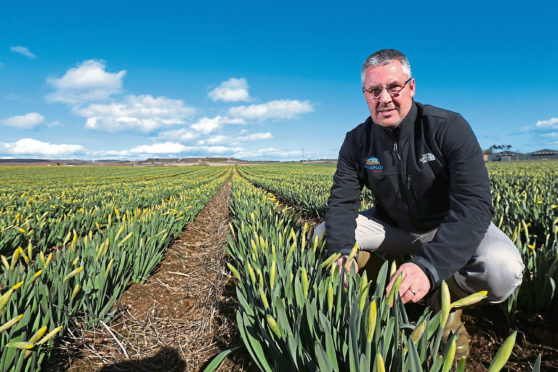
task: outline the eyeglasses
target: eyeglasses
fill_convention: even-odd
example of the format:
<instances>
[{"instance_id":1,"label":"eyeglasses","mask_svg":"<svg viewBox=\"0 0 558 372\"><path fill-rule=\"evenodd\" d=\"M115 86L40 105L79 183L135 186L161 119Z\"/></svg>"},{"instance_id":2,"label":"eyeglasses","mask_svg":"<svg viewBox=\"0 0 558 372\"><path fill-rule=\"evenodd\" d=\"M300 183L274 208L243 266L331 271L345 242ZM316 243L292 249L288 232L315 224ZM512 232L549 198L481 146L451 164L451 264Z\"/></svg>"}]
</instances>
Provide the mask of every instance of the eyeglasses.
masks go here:
<instances>
[{"instance_id":1,"label":"eyeglasses","mask_svg":"<svg viewBox=\"0 0 558 372\"><path fill-rule=\"evenodd\" d=\"M405 87L413 78L409 78L408 80L403 83L403 85L395 84L387 86L385 88L388 93L391 97L399 97L400 93ZM365 94L369 98L379 99L384 89L384 87L378 87L370 89L363 88L362 89Z\"/></svg>"}]
</instances>

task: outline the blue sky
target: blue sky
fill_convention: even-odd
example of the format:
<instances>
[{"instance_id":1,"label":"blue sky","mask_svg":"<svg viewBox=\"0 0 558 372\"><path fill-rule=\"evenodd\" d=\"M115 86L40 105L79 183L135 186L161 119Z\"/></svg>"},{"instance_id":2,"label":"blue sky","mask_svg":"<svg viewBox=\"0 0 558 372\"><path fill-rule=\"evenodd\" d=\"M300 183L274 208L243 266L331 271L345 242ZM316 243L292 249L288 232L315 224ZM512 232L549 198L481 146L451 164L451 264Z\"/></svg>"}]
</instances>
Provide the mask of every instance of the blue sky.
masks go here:
<instances>
[{"instance_id":1,"label":"blue sky","mask_svg":"<svg viewBox=\"0 0 558 372\"><path fill-rule=\"evenodd\" d=\"M135 1L53 2L20 0L0 3L0 158L142 159L151 157L228 156L246 159L296 160L336 157L346 132L366 119L369 114L361 92L360 65L369 54L383 48L397 48L409 57L417 89L415 100L461 113L471 125L483 149L495 144L512 144L512 150L526 152L545 148L558 149L558 30L556 23L557 1L522 2L467 1L455 6L449 2L362 2L272 1L242 2Z\"/></svg>"}]
</instances>

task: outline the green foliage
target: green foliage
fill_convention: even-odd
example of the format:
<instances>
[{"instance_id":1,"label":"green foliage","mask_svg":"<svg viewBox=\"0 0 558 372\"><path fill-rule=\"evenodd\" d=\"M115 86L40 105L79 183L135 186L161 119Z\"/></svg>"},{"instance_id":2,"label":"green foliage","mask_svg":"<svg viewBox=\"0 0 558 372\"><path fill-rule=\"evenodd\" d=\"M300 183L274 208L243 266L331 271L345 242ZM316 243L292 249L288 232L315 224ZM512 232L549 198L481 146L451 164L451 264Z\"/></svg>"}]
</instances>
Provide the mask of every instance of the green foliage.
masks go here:
<instances>
[{"instance_id":1,"label":"green foliage","mask_svg":"<svg viewBox=\"0 0 558 372\"><path fill-rule=\"evenodd\" d=\"M184 180L188 180L187 188L195 188L201 186L214 178L215 174L225 172L223 168L207 167L157 168L103 167L0 167L0 254L10 254L19 246L26 247L30 242L35 249L40 249L44 252L51 247L63 245L68 241L68 235L76 231L78 236L83 236L91 230L102 229L120 217L118 211L123 212L149 208L180 194L185 189Z\"/></svg>"},{"instance_id":2,"label":"green foliage","mask_svg":"<svg viewBox=\"0 0 558 372\"><path fill-rule=\"evenodd\" d=\"M339 283L322 271L316 269L324 259L320 249L306 249L303 256L297 257L304 234L295 222L298 216L273 211L276 197L308 215L323 217L335 167L292 164L273 164L239 167L239 175L261 189L255 191L237 178L234 185L237 195L230 204L235 217L233 230L236 237L229 242L230 253L236 261L236 276L240 278L237 292L240 304L238 321L245 344L261 369L332 370L353 370L359 366L361 354L350 334L351 322L358 318L349 304L361 303L351 292L362 283L353 277L344 292L339 292ZM501 306L509 322L513 323L517 311L540 314L554 320L558 311L558 299L556 285L558 278L558 174L558 162L526 162L522 163L488 164L495 211L493 222L516 244L525 264L522 286ZM407 356L396 358L397 348L384 355L386 341L368 354L364 351L365 364L377 370L383 365L386 369L403 367L403 363L411 362L426 369L422 359L438 347L437 328L431 323L440 321L439 315L423 314L414 330L425 325L426 341L405 341L408 329L414 329L403 317L404 309L394 305L400 313L390 314L392 321L376 323L383 336L400 337L387 345L407 344ZM277 240L273 240L275 256L286 249L288 259L275 257L273 266L263 253L259 255L252 262L252 253L241 251L250 247L244 234L265 235L271 232ZM272 287L257 285L258 279L250 279L250 272L270 273L272 266L275 272L282 273ZM449 369L442 356L452 342L448 342L443 351L430 357L432 370ZM369 207L374 200L370 190L363 190L361 209ZM364 301L364 309L370 309L371 300L377 301L378 314L382 314L382 297L373 297ZM492 368L497 371L512 342L504 344L507 351L500 353ZM308 277L308 298L302 290L303 267ZM380 276L377 281L368 285L370 293L376 292L383 280ZM465 370L465 361L460 361L457 368ZM279 333L273 331L273 320L278 325ZM259 301L264 293L267 305ZM367 330L361 329L357 334L361 334Z\"/></svg>"},{"instance_id":3,"label":"green foliage","mask_svg":"<svg viewBox=\"0 0 558 372\"><path fill-rule=\"evenodd\" d=\"M296 223L298 216L289 212L278 203L273 195L256 188L239 177L234 177L230 208L233 216L228 247L229 252L234 261L229 267L238 280L237 295L239 306L236 317L241 336L248 351L261 371L431 371L448 370L454 363L456 335L452 335L445 347L441 347L443 328L439 315L433 316L428 308L415 324L411 324L399 297L394 301L386 296L386 285L389 279L388 262L384 263L375 281L368 281L366 275L360 276L353 272L344 279L339 273L339 267L332 264L334 260L325 258L323 241L313 240L308 225L300 226ZM447 311L454 305L448 304ZM397 293L397 285L392 293Z\"/></svg>"},{"instance_id":4,"label":"green foliage","mask_svg":"<svg viewBox=\"0 0 558 372\"><path fill-rule=\"evenodd\" d=\"M298 207L307 214L316 217L324 217L327 206L327 202L335 168L332 164L321 165L280 164L268 164L264 165L239 167L238 171L244 178L248 180L256 186L263 188L283 199L288 200L289 204ZM361 209L365 209L370 208L373 204L373 196L369 189L364 189L361 196Z\"/></svg>"},{"instance_id":5,"label":"green foliage","mask_svg":"<svg viewBox=\"0 0 558 372\"><path fill-rule=\"evenodd\" d=\"M531 162L487 163L495 212L493 222L516 244L525 264L522 286L501 306L510 325L513 323L517 312L537 313L549 319L556 320L558 315L558 269L558 201L558 162L554 161ZM257 186L273 193L288 203L313 216L324 217L327 206L327 201L335 170L335 165L272 164L239 167L239 174ZM361 196L361 210L370 207L373 201L373 196L370 190L364 189Z\"/></svg>"},{"instance_id":6,"label":"green foliage","mask_svg":"<svg viewBox=\"0 0 558 372\"><path fill-rule=\"evenodd\" d=\"M133 199L148 201L152 192L166 187L169 175L172 193L154 193L151 202L134 209L116 208L109 201L110 207L96 208L106 212L99 221L93 221L82 235L73 226L71 208L60 220L70 222L60 229L67 232L58 249L40 244L35 247L30 241L24 249L17 247L9 257L2 256L2 265L0 271L0 287L4 289L0 302L0 327L5 328L0 333L0 371L38 370L43 360L49 355L55 338L51 331L64 332L72 323L72 317L79 315L92 325L101 320L108 323L126 286L131 280L143 282L161 259L165 250L179 234L187 223L192 220L223 184L230 171L223 168L213 167L184 171L162 172L162 178L146 176L146 169L137 169L137 178L126 179L118 178L124 191L130 191L129 202ZM103 195L96 195L94 186L88 191L82 191L88 202L107 203ZM142 183L146 177L153 187L134 189L134 181ZM22 206L31 214L34 207L41 208L42 203ZM8 328L1 326L15 319L15 324ZM40 173L48 170L38 168L30 171L30 177L34 171ZM37 184L31 183L28 187L36 190ZM133 173L126 169L128 178ZM157 176L158 170L149 169ZM41 196L37 200L47 200ZM41 182L40 176L35 182Z\"/></svg>"},{"instance_id":7,"label":"green foliage","mask_svg":"<svg viewBox=\"0 0 558 372\"><path fill-rule=\"evenodd\" d=\"M493 222L506 233L519 249L525 266L521 287L502 305L508 320L512 324L518 310L533 314L539 314L547 319L556 320L558 312L558 290L555 285L558 280L558 203L558 162L541 162L537 163L520 163L490 164L489 168L495 213Z\"/></svg>"}]
</instances>

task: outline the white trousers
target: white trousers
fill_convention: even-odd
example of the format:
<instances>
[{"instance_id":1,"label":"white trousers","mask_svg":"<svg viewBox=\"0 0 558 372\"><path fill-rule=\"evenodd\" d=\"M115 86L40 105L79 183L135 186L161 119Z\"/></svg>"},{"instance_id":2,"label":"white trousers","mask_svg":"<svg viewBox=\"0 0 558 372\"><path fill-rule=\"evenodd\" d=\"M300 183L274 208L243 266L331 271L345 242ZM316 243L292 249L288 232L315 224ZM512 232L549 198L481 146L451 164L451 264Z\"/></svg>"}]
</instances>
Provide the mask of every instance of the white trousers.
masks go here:
<instances>
[{"instance_id":1,"label":"white trousers","mask_svg":"<svg viewBox=\"0 0 558 372\"><path fill-rule=\"evenodd\" d=\"M483 290L487 291L487 301L494 303L501 302L508 298L521 283L524 266L518 249L508 237L492 223L477 248L473 256L464 267L458 270L453 276L457 284L467 293L473 293ZM355 237L360 250L395 256L414 253L421 243L431 242L437 232L437 228L422 234L408 233L375 218L375 208L371 208L361 212L356 218L357 226L355 232ZM317 226L314 232L314 236L321 236L325 231L325 222Z\"/></svg>"}]
</instances>

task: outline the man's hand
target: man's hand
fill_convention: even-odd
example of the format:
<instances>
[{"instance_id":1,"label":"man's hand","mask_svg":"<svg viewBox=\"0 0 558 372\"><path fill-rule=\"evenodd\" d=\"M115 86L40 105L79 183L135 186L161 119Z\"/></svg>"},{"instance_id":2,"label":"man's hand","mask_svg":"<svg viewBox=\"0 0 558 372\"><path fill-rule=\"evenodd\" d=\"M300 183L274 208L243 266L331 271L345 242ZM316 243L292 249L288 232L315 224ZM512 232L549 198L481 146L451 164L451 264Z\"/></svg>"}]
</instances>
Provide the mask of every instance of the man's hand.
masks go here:
<instances>
[{"instance_id":1,"label":"man's hand","mask_svg":"<svg viewBox=\"0 0 558 372\"><path fill-rule=\"evenodd\" d=\"M343 272L345 265L349 256L345 255L337 259L333 264L334 266L339 265L340 267L339 274L341 275ZM347 277L350 273L353 266L356 274L357 271L358 273L358 266L357 262L353 257L350 262L345 271ZM345 276L344 284L345 282L345 287L347 284L347 279Z\"/></svg>"},{"instance_id":2,"label":"man's hand","mask_svg":"<svg viewBox=\"0 0 558 372\"><path fill-rule=\"evenodd\" d=\"M399 294L401 297L403 303L411 302L415 303L422 299L427 294L430 289L430 283L428 277L419 266L410 262L402 264L392 277L386 289L387 294L388 296L398 276L403 273L402 280L399 289Z\"/></svg>"}]
</instances>

